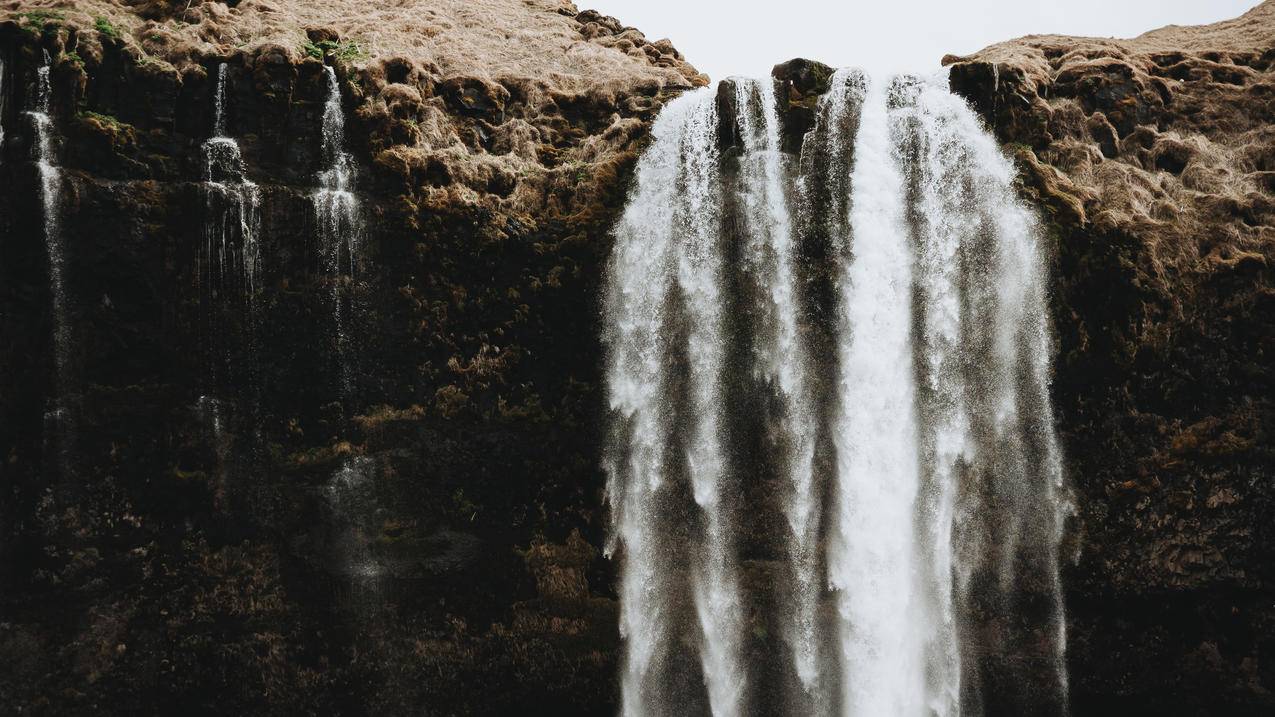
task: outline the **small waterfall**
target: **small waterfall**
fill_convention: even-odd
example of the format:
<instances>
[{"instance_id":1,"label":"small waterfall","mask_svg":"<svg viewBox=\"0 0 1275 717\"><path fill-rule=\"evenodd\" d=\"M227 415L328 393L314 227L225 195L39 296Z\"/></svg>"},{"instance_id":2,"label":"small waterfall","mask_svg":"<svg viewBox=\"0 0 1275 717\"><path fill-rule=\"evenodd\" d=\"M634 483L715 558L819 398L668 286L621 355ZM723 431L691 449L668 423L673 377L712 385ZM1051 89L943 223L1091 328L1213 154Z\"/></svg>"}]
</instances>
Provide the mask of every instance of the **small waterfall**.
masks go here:
<instances>
[{"instance_id":1,"label":"small waterfall","mask_svg":"<svg viewBox=\"0 0 1275 717\"><path fill-rule=\"evenodd\" d=\"M979 713L989 690L1022 684L1010 698L1019 713L1066 713L1065 633L1057 551L1069 507L1049 395L1051 352L1043 250L1034 217L1013 192L1013 168L968 106L939 79L869 78L856 70L836 72L797 158L781 151L781 120L771 82L732 80L734 92L694 91L668 104L657 120L616 236L607 278L605 330L611 433L604 463L612 522L608 554L622 560L620 625L626 648L622 685L624 714L754 713L763 693L802 692L765 700L768 708L803 714L954 716ZM745 528L734 446L757 445L780 492L768 499L786 520L785 579L777 604L763 598L770 588L745 583L738 535ZM733 420L729 390L739 386L765 391L762 423ZM755 605L774 605L784 632L781 644L744 628ZM732 106L733 118L739 137L719 136L718 106ZM736 362L725 338L741 330L752 355ZM702 695L676 674L699 661ZM793 686L758 684L758 675L793 674ZM1024 667L1053 662L1052 676ZM720 172L736 156L738 172ZM762 669L779 659L785 670Z\"/></svg>"},{"instance_id":2,"label":"small waterfall","mask_svg":"<svg viewBox=\"0 0 1275 717\"><path fill-rule=\"evenodd\" d=\"M318 188L313 197L319 234L320 253L324 268L331 275L336 349L341 368L343 402L348 403L353 392L351 344L347 324L349 309L346 305L349 299L341 289L353 283L357 267L359 246L363 230L358 200L354 193L355 167L354 158L345 151L344 114L337 75L331 66L324 67L328 93L322 120L322 156L326 166L318 175Z\"/></svg>"},{"instance_id":3,"label":"small waterfall","mask_svg":"<svg viewBox=\"0 0 1275 717\"><path fill-rule=\"evenodd\" d=\"M255 352L257 337L256 293L259 287L261 204L260 188L248 179L238 143L227 135L226 105L227 65L221 62L217 70L213 101L212 136L203 143L204 180L201 186L205 210L203 240L199 258L199 279L203 309L208 387L195 408L206 424L219 461L218 500L225 499L227 481L237 457L232 429L244 412L236 410L235 398L246 401L248 413L255 415L259 388Z\"/></svg>"},{"instance_id":4,"label":"small waterfall","mask_svg":"<svg viewBox=\"0 0 1275 717\"><path fill-rule=\"evenodd\" d=\"M318 188L312 195L318 226L320 258L331 282L336 355L340 366L342 407L348 412L354 396L354 352L347 325L355 303L350 295L357 269L363 228L359 203L354 191L356 172L355 160L345 149L344 124L345 120L339 83L334 68L325 66L327 93L322 121L322 158L325 166L318 174ZM352 584L354 604L365 608L378 593L383 569L369 546L367 526L376 509L373 481L376 463L367 456L351 456L346 458L326 486L326 493L330 507L339 525L338 556Z\"/></svg>"},{"instance_id":5,"label":"small waterfall","mask_svg":"<svg viewBox=\"0 0 1275 717\"><path fill-rule=\"evenodd\" d=\"M56 130L50 113L51 95L51 58L45 50L42 64L37 71L34 104L25 114L31 123L34 140L32 147L33 157L40 178L41 206L44 223L44 237L48 260L53 331L54 378L51 406L45 421L54 426L53 433L56 437L60 468L65 478L70 469L75 429L75 415L70 404L73 387L72 363L73 340L69 314L69 302L65 287L66 277L66 249L61 224L61 202L62 176L56 161Z\"/></svg>"},{"instance_id":6,"label":"small waterfall","mask_svg":"<svg viewBox=\"0 0 1275 717\"><path fill-rule=\"evenodd\" d=\"M3 152L5 133L3 124L5 104L5 95L4 91L5 85L5 63L2 55L0 57L0 163L3 163Z\"/></svg>"},{"instance_id":7,"label":"small waterfall","mask_svg":"<svg viewBox=\"0 0 1275 717\"><path fill-rule=\"evenodd\" d=\"M251 298L256 288L259 264L260 189L248 179L238 144L235 139L226 135L226 120L225 116L227 65L222 63L218 65L214 102L213 134L204 144L204 192L207 211L204 254L205 280L213 292L219 294L237 293L251 304Z\"/></svg>"}]
</instances>

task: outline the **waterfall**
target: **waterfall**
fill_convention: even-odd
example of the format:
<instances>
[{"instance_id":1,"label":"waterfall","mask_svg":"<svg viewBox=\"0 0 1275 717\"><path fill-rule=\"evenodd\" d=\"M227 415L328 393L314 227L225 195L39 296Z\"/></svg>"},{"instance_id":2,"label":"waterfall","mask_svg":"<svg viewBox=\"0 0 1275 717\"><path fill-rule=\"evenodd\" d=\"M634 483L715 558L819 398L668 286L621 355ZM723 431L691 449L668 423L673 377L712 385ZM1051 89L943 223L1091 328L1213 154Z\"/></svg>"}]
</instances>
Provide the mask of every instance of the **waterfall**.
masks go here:
<instances>
[{"instance_id":1,"label":"waterfall","mask_svg":"<svg viewBox=\"0 0 1275 717\"><path fill-rule=\"evenodd\" d=\"M346 298L341 290L348 277L351 282L355 274L362 229L358 200L354 193L355 166L353 158L345 151L344 114L337 75L331 66L324 66L327 94L322 121L322 156L326 167L318 173L318 188L313 195L319 238L320 253L324 269L332 275L332 296L337 356L341 367L343 402L348 402L353 394L351 345L346 324L347 320Z\"/></svg>"},{"instance_id":2,"label":"waterfall","mask_svg":"<svg viewBox=\"0 0 1275 717\"><path fill-rule=\"evenodd\" d=\"M199 281L202 298L207 367L208 393L199 397L195 410L204 422L218 460L217 502L226 500L227 483L237 457L232 428L241 414L232 399L246 397L247 413L256 416L258 383L255 349L257 337L256 294L259 282L261 205L260 188L248 179L237 140L227 135L226 103L227 64L218 64L213 97L212 133L203 145L204 177L201 188L205 210L203 237L199 258ZM253 425L250 430L257 433L260 425Z\"/></svg>"},{"instance_id":3,"label":"waterfall","mask_svg":"<svg viewBox=\"0 0 1275 717\"><path fill-rule=\"evenodd\" d=\"M838 281L838 348L837 413L833 430L836 452L835 526L829 549L829 582L837 593L841 651L843 711L851 715L920 714L923 668L913 575L917 559L911 513L919 488L910 318L912 261L903 225L904 203L902 178L887 109L887 92L880 82L871 82L865 97L855 144L849 236L837 237L839 254L846 257Z\"/></svg>"},{"instance_id":4,"label":"waterfall","mask_svg":"<svg viewBox=\"0 0 1275 717\"><path fill-rule=\"evenodd\" d=\"M347 324L353 305L353 298L348 296L358 267L358 254L363 227L358 199L354 193L355 159L345 150L344 113L338 78L332 66L325 66L326 96L321 128L323 169L318 173L318 187L312 196L316 215L321 262L331 281L336 356L340 366L342 407L347 412L354 397L353 373L354 355ZM325 488L330 507L339 525L338 557L351 580L356 606L365 607L378 593L382 568L369 546L366 531L362 529L376 509L373 481L376 462L365 456L349 456L344 460Z\"/></svg>"},{"instance_id":5,"label":"waterfall","mask_svg":"<svg viewBox=\"0 0 1275 717\"><path fill-rule=\"evenodd\" d=\"M696 713L747 714L766 706L793 714L953 716L978 713L990 689L984 679L1015 664L1053 666L994 681L1024 682L1018 712L1066 712L1065 633L1057 551L1069 507L1050 400L1051 346L1044 247L1032 212L1014 195L1014 169L968 106L939 79L875 78L845 69L833 75L797 157L784 153L774 83L734 79L729 87L691 92L668 104L657 119L624 213L615 230L604 305L610 433L604 464L612 520L607 553L621 561L622 710L625 715ZM782 586L745 581L747 517L767 509L784 517ZM762 391L763 421L740 421L730 414L737 390ZM745 467L781 488L765 495L770 507L743 503ZM749 626L762 605L775 610L784 634L771 638ZM739 446L756 446L764 466L741 466ZM676 674L697 663L700 694ZM988 628L988 613L1014 627ZM737 343L750 351L745 361L731 354Z\"/></svg>"},{"instance_id":6,"label":"waterfall","mask_svg":"<svg viewBox=\"0 0 1275 717\"><path fill-rule=\"evenodd\" d=\"M45 50L42 63L37 71L34 103L25 114L30 121L33 133L32 154L40 178L41 206L44 223L44 237L48 260L51 303L54 375L51 407L45 419L54 426L61 471L65 477L70 468L74 430L72 410L69 404L73 380L71 367L73 344L72 329L70 324L68 300L65 288L66 260L65 244L61 226L61 201L62 175L56 162L55 127L50 113L51 95L51 58Z\"/></svg>"},{"instance_id":7,"label":"waterfall","mask_svg":"<svg viewBox=\"0 0 1275 717\"><path fill-rule=\"evenodd\" d=\"M260 194L259 187L248 179L237 140L226 135L226 92L227 64L219 63L214 98L213 134L204 144L204 191L207 214L204 253L204 279L215 294L237 294L248 301L249 306L257 285L259 264Z\"/></svg>"},{"instance_id":8,"label":"waterfall","mask_svg":"<svg viewBox=\"0 0 1275 717\"><path fill-rule=\"evenodd\" d=\"M796 672L806 691L814 691L820 681L819 642L816 620L822 579L818 572L818 507L813 462L819 426L808 379L806 350L799 336L802 318L795 267L795 238L785 186L785 159L780 147L779 121L772 83L742 79L735 82L742 152L737 190L743 210L740 224L744 266L755 288L757 314L754 345L756 371L770 385L778 400L777 442L790 493L784 507L790 534L788 548L793 583L787 630Z\"/></svg>"},{"instance_id":9,"label":"waterfall","mask_svg":"<svg viewBox=\"0 0 1275 717\"><path fill-rule=\"evenodd\" d=\"M5 135L3 123L5 104L5 95L4 91L5 81L5 65L3 56L0 56L0 163L3 163L3 151Z\"/></svg>"}]
</instances>

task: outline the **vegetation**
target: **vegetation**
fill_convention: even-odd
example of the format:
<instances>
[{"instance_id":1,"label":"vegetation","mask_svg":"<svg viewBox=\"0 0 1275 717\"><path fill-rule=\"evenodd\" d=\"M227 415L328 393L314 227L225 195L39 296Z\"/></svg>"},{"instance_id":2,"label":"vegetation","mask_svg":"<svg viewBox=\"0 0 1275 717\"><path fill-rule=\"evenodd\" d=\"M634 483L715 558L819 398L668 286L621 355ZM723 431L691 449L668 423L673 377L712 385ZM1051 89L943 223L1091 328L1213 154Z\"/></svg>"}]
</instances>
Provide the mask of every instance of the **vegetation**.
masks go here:
<instances>
[{"instance_id":1,"label":"vegetation","mask_svg":"<svg viewBox=\"0 0 1275 717\"><path fill-rule=\"evenodd\" d=\"M65 18L64 13L54 10L42 9L18 13L16 16L23 29L37 35L49 26L58 26Z\"/></svg>"},{"instance_id":2,"label":"vegetation","mask_svg":"<svg viewBox=\"0 0 1275 717\"><path fill-rule=\"evenodd\" d=\"M113 116L92 111L81 111L78 115L82 118L95 120L115 131L123 130L132 127L129 124L122 122L117 118Z\"/></svg>"},{"instance_id":3,"label":"vegetation","mask_svg":"<svg viewBox=\"0 0 1275 717\"><path fill-rule=\"evenodd\" d=\"M368 55L366 51L357 41L351 40L340 42L329 40L325 40L317 43L308 41L302 44L302 51L308 56L321 60L328 56L343 62L350 62L365 59Z\"/></svg>"},{"instance_id":4,"label":"vegetation","mask_svg":"<svg viewBox=\"0 0 1275 717\"><path fill-rule=\"evenodd\" d=\"M100 35L104 36L112 40L117 41L121 40L121 35L118 29L112 24L108 18L101 16L95 18L94 26Z\"/></svg>"}]
</instances>

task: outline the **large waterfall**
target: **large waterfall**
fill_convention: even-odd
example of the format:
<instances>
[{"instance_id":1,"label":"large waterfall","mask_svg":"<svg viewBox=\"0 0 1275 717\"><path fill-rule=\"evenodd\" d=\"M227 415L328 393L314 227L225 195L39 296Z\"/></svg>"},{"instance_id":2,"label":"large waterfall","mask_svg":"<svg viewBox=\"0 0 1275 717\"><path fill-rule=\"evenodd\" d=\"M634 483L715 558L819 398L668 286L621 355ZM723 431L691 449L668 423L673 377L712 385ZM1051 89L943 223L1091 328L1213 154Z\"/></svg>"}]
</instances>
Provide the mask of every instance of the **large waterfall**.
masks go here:
<instances>
[{"instance_id":1,"label":"large waterfall","mask_svg":"<svg viewBox=\"0 0 1275 717\"><path fill-rule=\"evenodd\" d=\"M1049 397L1050 351L1044 248L1033 215L1013 193L1013 167L967 106L938 79L870 78L854 70L835 73L797 156L783 150L784 121L772 82L733 80L679 97L661 112L616 234L605 305L611 436L605 463L613 524L608 550L622 561L620 630L624 639L623 714L779 714L974 715L993 702L1029 714L1065 713L1067 693L1058 547L1068 507Z\"/></svg>"}]
</instances>

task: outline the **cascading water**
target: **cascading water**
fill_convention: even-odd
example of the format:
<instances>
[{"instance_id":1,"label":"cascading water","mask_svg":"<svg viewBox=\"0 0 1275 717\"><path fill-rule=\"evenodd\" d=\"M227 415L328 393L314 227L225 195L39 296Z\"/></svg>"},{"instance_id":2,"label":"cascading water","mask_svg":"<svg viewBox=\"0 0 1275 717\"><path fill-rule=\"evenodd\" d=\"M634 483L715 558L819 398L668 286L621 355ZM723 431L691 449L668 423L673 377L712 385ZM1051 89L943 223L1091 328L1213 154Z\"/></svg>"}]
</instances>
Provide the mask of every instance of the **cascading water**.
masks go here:
<instances>
[{"instance_id":1,"label":"cascading water","mask_svg":"<svg viewBox=\"0 0 1275 717\"><path fill-rule=\"evenodd\" d=\"M788 550L792 579L787 639L793 652L793 663L803 687L816 691L820 676L817 610L822 580L818 572L818 505L814 475L814 455L819 428L818 415L807 377L807 351L799 337L802 317L795 265L796 240L785 188L786 159L780 148L780 132L774 92L769 83L753 80L736 80L735 85L742 154L737 189L742 209L739 227L745 262L743 267L752 284L756 312L754 348L755 368L777 398L777 444L782 456L779 462L790 492L783 508L789 530ZM813 708L819 713L825 707L818 702Z\"/></svg>"},{"instance_id":2,"label":"cascading water","mask_svg":"<svg viewBox=\"0 0 1275 717\"><path fill-rule=\"evenodd\" d=\"M1013 698L1017 713L1066 713L1066 685L1058 546L1068 505L1049 396L1050 345L1044 257L1033 215L1014 195L1012 167L967 105L938 80L870 78L855 70L834 74L797 158L782 151L782 123L772 83L731 79L732 88L696 91L669 103L655 123L653 143L638 162L636 186L616 231L606 296L607 381L613 421L605 465L613 525L607 553L621 557L621 630L625 646L623 714L750 713L946 716L981 712L984 699L1007 703L982 683L1005 664L1028 664L1010 679L1028 685ZM739 548L753 527L739 517L768 511L782 515L785 532L779 586L746 580L750 558ZM782 487L753 504L738 483L743 453L762 456L764 479ZM734 390L761 391L764 421L733 420ZM759 628L770 621L783 626L784 652ZM698 663L701 694L675 676ZM750 351L748 361L734 361L732 336ZM783 612L772 620L757 618L758 605Z\"/></svg>"},{"instance_id":3,"label":"cascading water","mask_svg":"<svg viewBox=\"0 0 1275 717\"><path fill-rule=\"evenodd\" d=\"M5 96L4 92L5 80L5 63L3 57L0 57L0 163L3 163L3 149L5 134L3 123L5 103Z\"/></svg>"},{"instance_id":4,"label":"cascading water","mask_svg":"<svg viewBox=\"0 0 1275 717\"><path fill-rule=\"evenodd\" d=\"M221 63L218 67L214 99L213 135L204 144L205 174L204 189L207 212L204 261L205 279L214 292L223 294L236 291L250 300L257 284L259 263L260 189L248 179L237 140L226 135L226 102L227 64Z\"/></svg>"},{"instance_id":5,"label":"cascading water","mask_svg":"<svg viewBox=\"0 0 1275 717\"><path fill-rule=\"evenodd\" d=\"M331 276L337 357L341 366L343 402L348 401L352 392L352 357L347 325L347 298L341 289L355 278L362 226L358 200L354 192L355 166L353 158L345 151L344 114L337 75L331 66L325 66L325 75L328 93L322 120L322 155L326 167L318 173L319 187L313 196L320 241L320 253L324 268Z\"/></svg>"},{"instance_id":6,"label":"cascading water","mask_svg":"<svg viewBox=\"0 0 1275 717\"><path fill-rule=\"evenodd\" d=\"M206 422L220 464L219 495L224 494L227 473L231 470L234 457L228 423L236 416L230 397L257 391L254 349L256 338L256 296L260 259L260 189L248 179L237 140L227 135L226 107L227 65L221 62L217 70L213 101L212 136L203 144L204 172L202 191L205 206L204 241L200 255L200 277L208 371L208 394L201 396L196 408ZM248 402L255 411L256 395L247 395Z\"/></svg>"},{"instance_id":7,"label":"cascading water","mask_svg":"<svg viewBox=\"0 0 1275 717\"><path fill-rule=\"evenodd\" d=\"M331 281L336 355L340 366L342 407L348 411L354 394L353 376L354 358L347 322L354 305L350 295L357 269L359 248L363 227L358 199L354 192L356 169L354 158L345 150L344 113L338 78L332 66L325 66L327 94L322 121L322 156L326 167L318 173L318 188L312 196L316 214L321 262ZM367 543L366 531L359 529L375 511L376 503L372 484L376 464L366 456L351 456L343 462L326 487L329 504L342 529L338 546L338 556L353 584L357 605L366 606L378 590L382 568Z\"/></svg>"},{"instance_id":8,"label":"cascading water","mask_svg":"<svg viewBox=\"0 0 1275 717\"><path fill-rule=\"evenodd\" d=\"M919 487L911 334L912 257L904 225L903 183L887 107L887 88L872 81L864 98L851 177L850 235L834 237L834 254L845 258L838 281L838 406L832 431L836 452L834 525L829 548L829 582L836 592L840 632L842 709L853 715L918 715L923 705L924 668L914 575L917 559L912 514Z\"/></svg>"},{"instance_id":9,"label":"cascading water","mask_svg":"<svg viewBox=\"0 0 1275 717\"><path fill-rule=\"evenodd\" d=\"M712 142L718 117L712 95L701 90L672 102L656 124L657 146L644 157L638 171L641 190L622 220L618 232L624 237L612 262L611 315L631 318L614 323L609 333L611 406L620 416L615 449L608 460L610 499L616 519L615 535L626 554L621 629L631 645L624 678L624 713L635 715L662 711L656 704L667 667L662 661L672 638L668 625L651 617L673 609L658 573L665 568L656 505L670 478L682 473L690 484L701 539L688 569L690 590L700 633L698 655L713 714L730 715L741 711L745 682L742 661L742 616L731 523L725 492L729 472L722 442L722 380L725 358L716 144ZM689 381L682 421L688 435L680 454L667 444L674 437L662 401L674 382L662 373L673 352L679 353ZM685 336L678 342L667 341L674 305L687 315Z\"/></svg>"},{"instance_id":10,"label":"cascading water","mask_svg":"<svg viewBox=\"0 0 1275 717\"><path fill-rule=\"evenodd\" d=\"M31 123L34 140L32 144L33 158L40 178L41 202L44 224L44 235L49 271L53 332L54 382L50 409L46 420L53 425L53 434L56 438L60 467L64 476L69 471L75 431L70 399L72 389L71 360L73 345L72 331L69 321L68 299L65 288L66 256L61 224L61 200L62 176L56 160L54 123L50 114L51 90L51 60L46 50L41 67L37 70L34 104L25 114Z\"/></svg>"}]
</instances>

